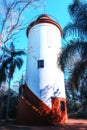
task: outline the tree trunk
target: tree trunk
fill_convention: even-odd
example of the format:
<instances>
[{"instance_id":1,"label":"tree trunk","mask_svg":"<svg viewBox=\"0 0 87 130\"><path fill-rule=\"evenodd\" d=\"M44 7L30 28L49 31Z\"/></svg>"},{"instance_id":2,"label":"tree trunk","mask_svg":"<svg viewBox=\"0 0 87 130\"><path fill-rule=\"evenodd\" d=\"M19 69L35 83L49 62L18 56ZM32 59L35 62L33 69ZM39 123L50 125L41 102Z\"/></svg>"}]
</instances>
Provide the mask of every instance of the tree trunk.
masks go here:
<instances>
[{"instance_id":1,"label":"tree trunk","mask_svg":"<svg viewBox=\"0 0 87 130\"><path fill-rule=\"evenodd\" d=\"M6 120L9 120L9 110L10 98L10 83L11 79L9 77L8 84L8 91L7 104L7 109L6 116Z\"/></svg>"}]
</instances>

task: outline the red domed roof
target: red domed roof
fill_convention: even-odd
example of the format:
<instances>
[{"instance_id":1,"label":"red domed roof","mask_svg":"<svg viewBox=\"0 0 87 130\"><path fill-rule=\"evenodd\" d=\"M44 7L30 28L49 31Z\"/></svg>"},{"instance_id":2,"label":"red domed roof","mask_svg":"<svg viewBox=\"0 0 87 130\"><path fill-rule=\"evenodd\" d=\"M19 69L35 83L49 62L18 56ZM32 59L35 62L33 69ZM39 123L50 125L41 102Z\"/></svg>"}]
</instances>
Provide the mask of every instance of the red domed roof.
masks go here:
<instances>
[{"instance_id":1,"label":"red domed roof","mask_svg":"<svg viewBox=\"0 0 87 130\"><path fill-rule=\"evenodd\" d=\"M62 30L59 24L53 20L47 15L45 14L43 14L36 19L36 20L31 23L30 24L27 29L27 37L28 35L28 31L34 26L41 23L49 23L55 25L60 31L62 35Z\"/></svg>"}]
</instances>

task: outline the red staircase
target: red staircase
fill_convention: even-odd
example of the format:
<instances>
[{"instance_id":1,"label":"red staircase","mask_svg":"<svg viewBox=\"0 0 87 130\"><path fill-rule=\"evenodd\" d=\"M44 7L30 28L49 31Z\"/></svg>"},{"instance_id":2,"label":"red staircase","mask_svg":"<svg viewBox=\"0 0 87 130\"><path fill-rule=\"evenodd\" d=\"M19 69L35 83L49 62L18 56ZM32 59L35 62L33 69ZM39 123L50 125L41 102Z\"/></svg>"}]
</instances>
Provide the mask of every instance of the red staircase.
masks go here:
<instances>
[{"instance_id":1,"label":"red staircase","mask_svg":"<svg viewBox=\"0 0 87 130\"><path fill-rule=\"evenodd\" d=\"M54 107L54 109L50 109L47 105L38 98L26 85L22 85L20 91L21 91L20 94L18 104L17 120L18 125L19 124L26 125L54 125L59 124L59 121L60 123L62 119L59 114L57 110L56 112Z\"/></svg>"}]
</instances>

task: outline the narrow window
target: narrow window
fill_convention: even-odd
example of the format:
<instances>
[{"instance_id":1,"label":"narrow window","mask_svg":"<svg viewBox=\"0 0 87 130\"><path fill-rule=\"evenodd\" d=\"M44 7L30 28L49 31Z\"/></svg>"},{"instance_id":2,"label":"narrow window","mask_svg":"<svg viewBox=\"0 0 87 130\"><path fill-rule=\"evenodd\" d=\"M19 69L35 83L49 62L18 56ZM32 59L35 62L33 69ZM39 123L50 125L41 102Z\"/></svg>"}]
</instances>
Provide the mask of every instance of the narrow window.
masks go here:
<instances>
[{"instance_id":1,"label":"narrow window","mask_svg":"<svg viewBox=\"0 0 87 130\"><path fill-rule=\"evenodd\" d=\"M44 60L38 60L38 68L44 68Z\"/></svg>"},{"instance_id":2,"label":"narrow window","mask_svg":"<svg viewBox=\"0 0 87 130\"><path fill-rule=\"evenodd\" d=\"M64 112L65 110L65 105L64 101L61 101L60 104L61 111Z\"/></svg>"}]
</instances>

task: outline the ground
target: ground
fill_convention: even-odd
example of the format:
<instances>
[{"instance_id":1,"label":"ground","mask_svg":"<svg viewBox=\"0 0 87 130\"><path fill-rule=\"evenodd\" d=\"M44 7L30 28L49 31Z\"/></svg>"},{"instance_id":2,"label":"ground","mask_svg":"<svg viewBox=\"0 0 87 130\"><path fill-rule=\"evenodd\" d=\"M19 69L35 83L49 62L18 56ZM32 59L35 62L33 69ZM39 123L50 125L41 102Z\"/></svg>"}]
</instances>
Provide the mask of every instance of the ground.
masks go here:
<instances>
[{"instance_id":1,"label":"ground","mask_svg":"<svg viewBox=\"0 0 87 130\"><path fill-rule=\"evenodd\" d=\"M68 123L64 124L64 125L50 126L25 126L17 125L13 123L0 122L0 130L87 130L87 120L79 119L69 119Z\"/></svg>"}]
</instances>

